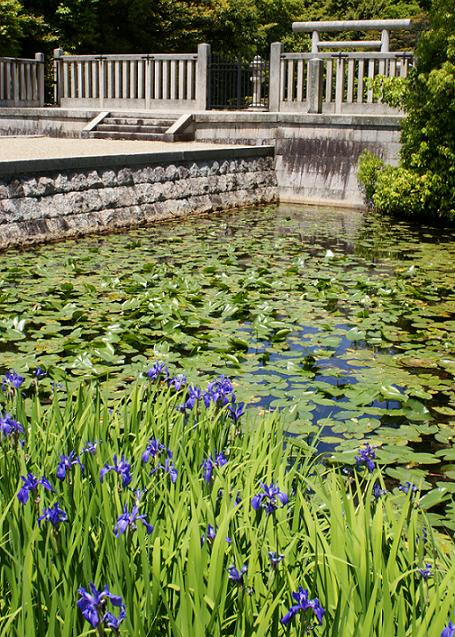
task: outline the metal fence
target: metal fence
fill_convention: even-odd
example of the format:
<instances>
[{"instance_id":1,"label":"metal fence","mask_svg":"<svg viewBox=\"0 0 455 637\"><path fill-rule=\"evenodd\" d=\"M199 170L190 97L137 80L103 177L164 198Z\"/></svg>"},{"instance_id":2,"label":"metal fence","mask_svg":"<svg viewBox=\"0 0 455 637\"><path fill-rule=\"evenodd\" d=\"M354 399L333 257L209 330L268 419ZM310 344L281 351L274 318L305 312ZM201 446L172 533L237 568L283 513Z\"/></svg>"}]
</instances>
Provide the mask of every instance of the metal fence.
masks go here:
<instances>
[{"instance_id":1,"label":"metal fence","mask_svg":"<svg viewBox=\"0 0 455 637\"><path fill-rule=\"evenodd\" d=\"M209 89L208 108L233 110L250 109L266 110L268 106L269 84L269 63L257 55L251 63L238 60L229 60L213 55L209 63Z\"/></svg>"}]
</instances>

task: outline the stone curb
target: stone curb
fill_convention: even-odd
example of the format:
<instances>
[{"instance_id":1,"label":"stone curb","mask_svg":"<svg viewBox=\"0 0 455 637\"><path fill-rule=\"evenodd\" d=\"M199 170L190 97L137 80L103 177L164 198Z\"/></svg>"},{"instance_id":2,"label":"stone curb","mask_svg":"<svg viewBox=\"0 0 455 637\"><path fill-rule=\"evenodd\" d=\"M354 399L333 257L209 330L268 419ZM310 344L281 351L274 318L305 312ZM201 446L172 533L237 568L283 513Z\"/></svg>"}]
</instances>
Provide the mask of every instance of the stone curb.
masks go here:
<instances>
[{"instance_id":1,"label":"stone curb","mask_svg":"<svg viewBox=\"0 0 455 637\"><path fill-rule=\"evenodd\" d=\"M274 146L266 145L262 146L236 146L211 149L202 149L158 152L93 156L82 156L59 158L45 158L25 160L0 161L0 176L68 170L89 169L108 167L118 167L125 168L133 166L158 164L163 163L229 159L261 157L274 155Z\"/></svg>"}]
</instances>

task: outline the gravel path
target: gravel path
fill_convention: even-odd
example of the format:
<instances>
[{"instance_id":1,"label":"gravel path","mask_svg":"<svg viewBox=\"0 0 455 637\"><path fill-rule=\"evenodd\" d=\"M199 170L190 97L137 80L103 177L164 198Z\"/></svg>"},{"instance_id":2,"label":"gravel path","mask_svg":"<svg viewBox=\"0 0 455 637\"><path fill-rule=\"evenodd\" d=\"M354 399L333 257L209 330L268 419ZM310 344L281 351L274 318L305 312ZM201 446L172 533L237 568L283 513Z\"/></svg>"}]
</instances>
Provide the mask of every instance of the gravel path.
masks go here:
<instances>
[{"instance_id":1,"label":"gravel path","mask_svg":"<svg viewBox=\"0 0 455 637\"><path fill-rule=\"evenodd\" d=\"M73 156L91 156L146 153L154 153L195 149L220 148L221 144L212 144L193 142L184 142L170 143L147 141L131 141L92 139L53 138L42 136L0 136L0 161L28 159L55 158Z\"/></svg>"}]
</instances>

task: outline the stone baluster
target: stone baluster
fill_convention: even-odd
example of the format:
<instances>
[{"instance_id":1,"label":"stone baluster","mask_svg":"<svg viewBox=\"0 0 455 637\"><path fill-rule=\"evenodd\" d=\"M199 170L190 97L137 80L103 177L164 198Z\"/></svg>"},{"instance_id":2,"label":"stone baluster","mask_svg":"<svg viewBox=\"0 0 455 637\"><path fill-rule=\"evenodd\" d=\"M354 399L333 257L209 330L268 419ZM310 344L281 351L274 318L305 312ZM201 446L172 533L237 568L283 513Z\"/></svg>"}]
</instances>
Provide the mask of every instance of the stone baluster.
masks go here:
<instances>
[{"instance_id":1,"label":"stone baluster","mask_svg":"<svg viewBox=\"0 0 455 637\"><path fill-rule=\"evenodd\" d=\"M196 76L196 108L199 110L207 110L209 84L209 65L211 49L210 44L199 44L198 48Z\"/></svg>"}]
</instances>

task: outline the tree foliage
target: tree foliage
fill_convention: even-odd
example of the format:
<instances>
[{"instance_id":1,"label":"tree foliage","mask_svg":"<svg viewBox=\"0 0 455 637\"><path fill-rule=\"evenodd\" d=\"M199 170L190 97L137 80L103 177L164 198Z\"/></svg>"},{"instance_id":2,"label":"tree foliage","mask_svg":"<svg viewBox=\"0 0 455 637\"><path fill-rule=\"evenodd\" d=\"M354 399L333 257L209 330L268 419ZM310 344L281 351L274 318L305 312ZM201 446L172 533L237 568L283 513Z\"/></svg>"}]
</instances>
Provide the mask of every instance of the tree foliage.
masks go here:
<instances>
[{"instance_id":1,"label":"tree foliage","mask_svg":"<svg viewBox=\"0 0 455 637\"><path fill-rule=\"evenodd\" d=\"M407 115L403 124L402 135L401 165L397 168L385 167L381 170L373 170L374 160L366 154L362 159L359 176L375 207L383 211L399 214L432 216L455 220L455 7L452 0L435 0L432 8L431 28L422 34L417 51L417 65L411 74L402 98L402 105Z\"/></svg>"},{"instance_id":2,"label":"tree foliage","mask_svg":"<svg viewBox=\"0 0 455 637\"><path fill-rule=\"evenodd\" d=\"M267 55L271 41L282 41L288 50L301 50L307 46L310 38L292 33L291 26L293 21L328 19L354 19L388 17L409 17L420 13L428 0L317 0L0 0L0 45L4 54L30 54L39 51L50 53L53 48L59 46L69 52L85 53L168 52L194 51L199 42L209 42L217 53L228 54L250 58L256 54Z\"/></svg>"},{"instance_id":3,"label":"tree foliage","mask_svg":"<svg viewBox=\"0 0 455 637\"><path fill-rule=\"evenodd\" d=\"M20 50L20 46L19 42L23 35L23 18L21 14L21 6L18 0L0 0L0 56L15 56Z\"/></svg>"}]
</instances>

